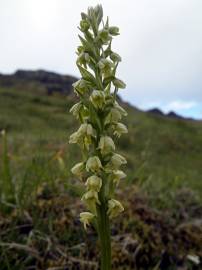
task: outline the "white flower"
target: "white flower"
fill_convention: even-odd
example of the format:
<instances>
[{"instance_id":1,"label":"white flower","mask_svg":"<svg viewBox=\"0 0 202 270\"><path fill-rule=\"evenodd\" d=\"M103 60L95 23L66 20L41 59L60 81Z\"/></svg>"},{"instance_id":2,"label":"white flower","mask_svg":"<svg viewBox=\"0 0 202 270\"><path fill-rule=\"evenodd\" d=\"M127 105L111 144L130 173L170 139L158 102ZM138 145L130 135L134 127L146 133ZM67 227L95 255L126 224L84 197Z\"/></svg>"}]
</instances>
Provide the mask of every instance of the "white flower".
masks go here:
<instances>
[{"instance_id":1,"label":"white flower","mask_svg":"<svg viewBox=\"0 0 202 270\"><path fill-rule=\"evenodd\" d=\"M112 123L116 123L120 120L122 116L119 110L115 108L112 108L108 114L104 122L106 124L104 125Z\"/></svg>"},{"instance_id":2,"label":"white flower","mask_svg":"<svg viewBox=\"0 0 202 270\"><path fill-rule=\"evenodd\" d=\"M116 184L118 184L120 180L126 177L126 175L123 171L119 170L114 170L112 173L112 181Z\"/></svg>"},{"instance_id":3,"label":"white flower","mask_svg":"<svg viewBox=\"0 0 202 270\"><path fill-rule=\"evenodd\" d=\"M108 201L108 210L107 212L110 218L116 217L118 214L124 211L124 209L121 203L118 201L114 199L112 199Z\"/></svg>"},{"instance_id":4,"label":"white flower","mask_svg":"<svg viewBox=\"0 0 202 270\"><path fill-rule=\"evenodd\" d=\"M116 135L118 137L122 136L121 135L121 134L128 133L128 130L126 126L122 123L117 123L114 130L114 135Z\"/></svg>"},{"instance_id":5,"label":"white flower","mask_svg":"<svg viewBox=\"0 0 202 270\"><path fill-rule=\"evenodd\" d=\"M70 112L71 113L78 119L82 118L83 120L87 120L89 117L89 112L87 108L80 102L78 103L77 103L71 107Z\"/></svg>"},{"instance_id":6,"label":"white flower","mask_svg":"<svg viewBox=\"0 0 202 270\"><path fill-rule=\"evenodd\" d=\"M96 133L91 124L85 123L81 125L77 132L74 132L70 137L69 143L79 143L77 144L84 145L88 150L89 148L89 146L92 142L91 137L96 137Z\"/></svg>"},{"instance_id":7,"label":"white flower","mask_svg":"<svg viewBox=\"0 0 202 270\"><path fill-rule=\"evenodd\" d=\"M74 88L74 90L77 95L81 94L82 96L87 90L88 92L88 87L86 81L82 79L79 80L72 84L72 85Z\"/></svg>"},{"instance_id":8,"label":"white flower","mask_svg":"<svg viewBox=\"0 0 202 270\"><path fill-rule=\"evenodd\" d=\"M90 97L90 101L91 101L95 108L99 108L99 109L103 108L103 106L105 102L105 95L103 91L95 90L94 90L91 95Z\"/></svg>"},{"instance_id":9,"label":"white flower","mask_svg":"<svg viewBox=\"0 0 202 270\"><path fill-rule=\"evenodd\" d=\"M99 192L101 188L102 184L102 179L99 177L95 175L89 177L88 178L85 184L86 185L88 190L93 190L97 192Z\"/></svg>"},{"instance_id":10,"label":"white flower","mask_svg":"<svg viewBox=\"0 0 202 270\"><path fill-rule=\"evenodd\" d=\"M112 63L110 60L103 58L99 61L98 65L99 67L99 68L103 70L103 69L110 68L114 67L113 61Z\"/></svg>"},{"instance_id":11,"label":"white flower","mask_svg":"<svg viewBox=\"0 0 202 270\"><path fill-rule=\"evenodd\" d=\"M101 71L104 75L106 77L110 77L112 72L112 68L114 67L114 63L111 61L107 59L104 59L104 58L100 60L98 64L99 67Z\"/></svg>"},{"instance_id":12,"label":"white flower","mask_svg":"<svg viewBox=\"0 0 202 270\"><path fill-rule=\"evenodd\" d=\"M73 116L77 117L78 118L79 113L82 106L81 102L77 102L79 103L74 104L69 111L69 112L73 114Z\"/></svg>"},{"instance_id":13,"label":"white flower","mask_svg":"<svg viewBox=\"0 0 202 270\"><path fill-rule=\"evenodd\" d=\"M100 139L98 147L98 149L100 149L102 154L106 154L114 150L115 150L115 145L111 137L107 136L102 136Z\"/></svg>"},{"instance_id":14,"label":"white flower","mask_svg":"<svg viewBox=\"0 0 202 270\"><path fill-rule=\"evenodd\" d=\"M84 137L85 136L90 137L88 136L95 137L96 137L96 133L91 124L85 123L81 124L81 125L77 132L78 132L79 135Z\"/></svg>"},{"instance_id":15,"label":"white flower","mask_svg":"<svg viewBox=\"0 0 202 270\"><path fill-rule=\"evenodd\" d=\"M93 190L91 190L87 191L82 197L82 200L87 200L85 201L90 200L94 200L99 203L98 194L97 192Z\"/></svg>"},{"instance_id":16,"label":"white flower","mask_svg":"<svg viewBox=\"0 0 202 270\"><path fill-rule=\"evenodd\" d=\"M80 134L78 132L74 132L74 133L70 135L69 142L70 144L73 143L71 144L76 143L80 143L80 138L81 140Z\"/></svg>"},{"instance_id":17,"label":"white flower","mask_svg":"<svg viewBox=\"0 0 202 270\"><path fill-rule=\"evenodd\" d=\"M86 166L86 170L89 172L90 171L95 172L99 172L102 167L101 161L100 161L99 157L95 156L91 157L87 160Z\"/></svg>"},{"instance_id":18,"label":"white flower","mask_svg":"<svg viewBox=\"0 0 202 270\"><path fill-rule=\"evenodd\" d=\"M1 135L4 136L5 136L6 132L4 129L2 130L1 131Z\"/></svg>"},{"instance_id":19,"label":"white flower","mask_svg":"<svg viewBox=\"0 0 202 270\"><path fill-rule=\"evenodd\" d=\"M87 228L87 227L90 223L94 217L94 215L92 213L88 212L84 212L80 213L80 221L83 223L85 231Z\"/></svg>"},{"instance_id":20,"label":"white flower","mask_svg":"<svg viewBox=\"0 0 202 270\"><path fill-rule=\"evenodd\" d=\"M111 159L111 164L116 168L120 167L122 164L126 164L127 162L125 158L119 154L115 153L115 155L114 153Z\"/></svg>"},{"instance_id":21,"label":"white flower","mask_svg":"<svg viewBox=\"0 0 202 270\"><path fill-rule=\"evenodd\" d=\"M100 206L100 202L98 197L98 193L94 190L90 190L88 191L82 196L81 200L85 202L88 208L93 214L97 215L96 206L96 204L99 204Z\"/></svg>"},{"instance_id":22,"label":"white flower","mask_svg":"<svg viewBox=\"0 0 202 270\"><path fill-rule=\"evenodd\" d=\"M80 178L81 177L82 177L84 169L84 163L82 162L78 163L71 169L71 171L72 173Z\"/></svg>"},{"instance_id":23,"label":"white flower","mask_svg":"<svg viewBox=\"0 0 202 270\"><path fill-rule=\"evenodd\" d=\"M127 116L127 112L119 105L117 101L115 101L114 105L115 106L113 107L119 111L121 115L126 116Z\"/></svg>"},{"instance_id":24,"label":"white flower","mask_svg":"<svg viewBox=\"0 0 202 270\"><path fill-rule=\"evenodd\" d=\"M200 264L200 260L199 256L195 255L193 255L189 254L188 256L187 254L187 259L191 261L197 265Z\"/></svg>"}]
</instances>

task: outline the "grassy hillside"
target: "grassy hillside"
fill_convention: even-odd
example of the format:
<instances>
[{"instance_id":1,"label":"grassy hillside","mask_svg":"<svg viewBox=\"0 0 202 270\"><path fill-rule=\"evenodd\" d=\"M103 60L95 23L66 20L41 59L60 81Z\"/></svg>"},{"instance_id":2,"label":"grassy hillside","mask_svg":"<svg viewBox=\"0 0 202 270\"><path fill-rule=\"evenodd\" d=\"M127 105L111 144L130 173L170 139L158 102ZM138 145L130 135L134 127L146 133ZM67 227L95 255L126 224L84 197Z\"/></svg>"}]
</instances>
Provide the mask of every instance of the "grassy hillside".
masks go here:
<instances>
[{"instance_id":1,"label":"grassy hillside","mask_svg":"<svg viewBox=\"0 0 202 270\"><path fill-rule=\"evenodd\" d=\"M54 248L58 244L66 246L73 246L85 241L93 253L85 254L77 250L71 252L65 249L61 251L77 257L88 259L97 256L91 245L85 237L80 225L75 219L82 207L77 197L82 193L82 185L71 175L70 170L74 163L80 160L80 152L76 147L68 144L68 137L78 125L74 118L69 114L69 109L75 101L71 95L67 97L56 94L50 96L37 92L24 89L16 89L12 87L0 87L0 130L6 129L7 151L1 135L0 139L0 189L1 205L0 216L6 218L5 222L0 223L0 248L2 257L3 269L27 269L28 265L34 265L38 259L29 251L17 246L17 253L11 251L16 248L4 245L13 241L23 245L27 245L31 229L35 241L32 247L42 249L44 255L48 247L44 247L49 241L54 246L50 246L51 252L60 257ZM194 240L187 247L179 235L173 235L174 229L181 222L190 221L200 218L202 202L202 124L196 121L176 119L145 113L125 104L123 104L129 115L126 120L129 130L129 134L121 138L118 144L120 151L128 159L127 171L128 177L121 185L119 192L126 207L125 222L118 220L114 229L114 260L120 266L125 264L129 267L120 269L135 269L132 262L128 262L131 255L122 261L123 255L115 243L120 235L127 238L127 233L132 233L132 239L140 240L142 253L138 262L140 270L142 265L146 265L144 269L179 269L174 267L175 262L168 261L166 266L161 267L162 257L162 251L167 249L173 254L168 256L174 256L173 242L176 249L182 249L180 256L192 251L202 256L201 245L202 236L201 231L194 230L195 235L187 234L188 242ZM38 265L38 269L48 269L48 260ZM29 228L19 232L16 228L27 223ZM57 261L56 266L64 265L50 255L50 264ZM24 259L29 252L31 262ZM93 242L95 238L92 230L90 238ZM83 269L66 267L65 269ZM172 239L164 240L171 235ZM117 265L114 269L118 269Z\"/></svg>"},{"instance_id":2,"label":"grassy hillside","mask_svg":"<svg viewBox=\"0 0 202 270\"><path fill-rule=\"evenodd\" d=\"M126 120L129 128L129 134L122 137L118 144L121 151L128 159L128 179L125 181L135 183L153 194L153 192L163 192L164 196L169 196L171 191L173 191L180 187L188 187L192 189L202 197L202 168L201 164L202 156L202 123L188 120L172 119L142 112L125 104L125 107L129 115ZM75 146L68 145L68 137L78 124L70 114L69 109L74 102L70 97L38 95L33 92L29 92L6 88L0 90L0 128L7 131L9 146L9 154L11 158L12 172L15 176L16 180L21 179L25 172L32 164L34 160L38 169L49 166L47 170L43 170L44 176L44 181L53 181L59 177L63 178L69 176L69 170L72 165L79 160L79 152L75 150ZM63 160L65 169L61 172L59 166L62 159ZM2 153L2 145L0 150Z\"/></svg>"}]
</instances>

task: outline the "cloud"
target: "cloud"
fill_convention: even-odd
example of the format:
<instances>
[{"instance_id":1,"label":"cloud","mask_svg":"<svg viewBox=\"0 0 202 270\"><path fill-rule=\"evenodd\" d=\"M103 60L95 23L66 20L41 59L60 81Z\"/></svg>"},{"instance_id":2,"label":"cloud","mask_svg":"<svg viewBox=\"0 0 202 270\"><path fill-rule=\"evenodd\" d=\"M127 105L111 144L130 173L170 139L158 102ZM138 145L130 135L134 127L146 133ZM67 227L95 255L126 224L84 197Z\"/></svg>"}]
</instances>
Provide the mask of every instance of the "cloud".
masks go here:
<instances>
[{"instance_id":1,"label":"cloud","mask_svg":"<svg viewBox=\"0 0 202 270\"><path fill-rule=\"evenodd\" d=\"M179 101L175 101L171 102L164 106L164 110L168 112L169 111L174 111L189 110L193 108L194 107L198 106L198 104L196 102L192 101L183 101L177 100Z\"/></svg>"}]
</instances>

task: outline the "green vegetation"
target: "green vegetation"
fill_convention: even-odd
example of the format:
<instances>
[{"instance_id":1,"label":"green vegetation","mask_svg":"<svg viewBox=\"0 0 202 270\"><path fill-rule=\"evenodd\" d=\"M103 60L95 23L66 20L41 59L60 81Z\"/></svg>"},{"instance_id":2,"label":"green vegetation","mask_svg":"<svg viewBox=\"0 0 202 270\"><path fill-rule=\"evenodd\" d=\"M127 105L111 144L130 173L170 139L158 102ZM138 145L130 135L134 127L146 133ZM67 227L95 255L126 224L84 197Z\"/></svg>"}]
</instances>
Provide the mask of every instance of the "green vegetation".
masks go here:
<instances>
[{"instance_id":1,"label":"green vegetation","mask_svg":"<svg viewBox=\"0 0 202 270\"><path fill-rule=\"evenodd\" d=\"M48 96L24 89L0 88L0 130L6 129L7 150L5 144L5 137L0 136L0 195L1 199L0 222L0 257L1 269L29 269L28 266L37 265L35 269L50 269L54 266L68 265L65 269L81 269L82 264L85 270L87 260L91 261L87 269L96 269L96 255L97 249L92 248L95 237L93 230L86 237L76 217L83 209L78 198L83 192L83 188L75 178L70 173L70 169L80 157L79 150L68 144L69 135L78 127L75 121L68 111L75 102L71 97L64 98L59 95ZM127 179L122 182L119 192L125 202L126 211L123 220L118 220L112 229L113 233L112 253L114 269L135 269L134 260L131 254L135 252L137 269L177 269L176 262L185 259L185 254L192 253L202 257L202 233L198 221L201 225L202 203L202 126L201 122L167 118L142 112L126 104L122 106L128 111L127 124L130 133L118 141L119 151L128 159ZM118 243L130 245L125 253ZM169 258L166 265L160 266L165 255ZM83 250L82 242L90 248L87 252ZM74 204L79 205L75 211ZM66 258L60 254L67 254ZM137 245L140 251L136 251Z\"/></svg>"}]
</instances>

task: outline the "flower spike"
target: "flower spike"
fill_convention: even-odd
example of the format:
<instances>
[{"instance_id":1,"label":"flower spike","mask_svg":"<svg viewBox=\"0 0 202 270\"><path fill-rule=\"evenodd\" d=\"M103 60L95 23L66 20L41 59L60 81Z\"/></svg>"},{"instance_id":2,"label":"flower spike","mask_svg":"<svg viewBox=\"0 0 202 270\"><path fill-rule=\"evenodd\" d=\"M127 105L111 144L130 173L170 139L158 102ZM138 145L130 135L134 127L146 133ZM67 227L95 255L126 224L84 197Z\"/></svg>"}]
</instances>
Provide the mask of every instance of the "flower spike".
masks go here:
<instances>
[{"instance_id":1,"label":"flower spike","mask_svg":"<svg viewBox=\"0 0 202 270\"><path fill-rule=\"evenodd\" d=\"M116 76L117 67L122 60L120 55L112 50L112 42L113 38L119 35L119 28L115 26L110 26L108 17L105 23L103 16L103 10L101 4L95 7L89 7L86 13L81 12L81 20L78 28L81 32L79 39L81 43L77 48L76 54L77 54L76 64L81 74L81 78L73 84L74 91L79 100L70 110L74 117L80 121L80 127L69 137L69 143L79 145L83 154L83 160L74 166L71 171L74 175L85 182L85 191L81 199L87 207L87 212L80 213L80 220L83 224L85 229L92 223L97 230L101 242L101 249L107 251L101 253L106 257L101 260L103 264L100 269L111 269L110 256L110 240L109 236L106 232L110 232L109 225L109 219L114 218L124 210L122 204L113 198L117 186L121 179L125 178L126 174L119 167L127 163L126 159L119 154L114 152L116 148L115 141L123 134L128 132L127 128L120 120L128 114L116 100L119 89L126 89L126 84Z\"/></svg>"}]
</instances>

